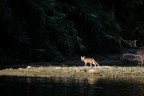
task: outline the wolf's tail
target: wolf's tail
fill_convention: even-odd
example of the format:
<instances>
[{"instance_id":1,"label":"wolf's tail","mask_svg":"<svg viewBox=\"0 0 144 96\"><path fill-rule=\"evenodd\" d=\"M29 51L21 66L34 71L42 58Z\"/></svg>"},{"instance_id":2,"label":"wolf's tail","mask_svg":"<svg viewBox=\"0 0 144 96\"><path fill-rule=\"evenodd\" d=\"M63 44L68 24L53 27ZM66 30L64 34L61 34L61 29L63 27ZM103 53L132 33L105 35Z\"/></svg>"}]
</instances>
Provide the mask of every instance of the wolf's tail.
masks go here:
<instances>
[{"instance_id":1,"label":"wolf's tail","mask_svg":"<svg viewBox=\"0 0 144 96\"><path fill-rule=\"evenodd\" d=\"M95 60L94 62L98 67L99 65Z\"/></svg>"}]
</instances>

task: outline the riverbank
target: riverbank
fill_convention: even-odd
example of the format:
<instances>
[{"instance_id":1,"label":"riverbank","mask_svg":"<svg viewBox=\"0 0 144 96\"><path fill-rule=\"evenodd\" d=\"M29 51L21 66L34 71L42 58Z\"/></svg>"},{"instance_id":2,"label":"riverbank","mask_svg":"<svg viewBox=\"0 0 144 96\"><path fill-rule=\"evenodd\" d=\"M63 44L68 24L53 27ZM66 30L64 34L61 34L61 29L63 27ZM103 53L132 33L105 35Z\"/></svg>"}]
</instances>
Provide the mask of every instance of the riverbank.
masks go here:
<instances>
[{"instance_id":1,"label":"riverbank","mask_svg":"<svg viewBox=\"0 0 144 96\"><path fill-rule=\"evenodd\" d=\"M70 66L72 67L64 66L40 66L36 67L32 66L28 66L24 68L18 68L12 69L14 68L8 68L0 70L0 76L22 76L39 77L86 77L90 76L105 77L115 77L113 78L122 77L144 77L144 67L140 67L136 66L132 67L126 67L110 66L93 67L84 67Z\"/></svg>"},{"instance_id":2,"label":"riverbank","mask_svg":"<svg viewBox=\"0 0 144 96\"><path fill-rule=\"evenodd\" d=\"M134 62L124 62L120 60L121 56L125 53L136 53L138 49L130 49L122 51L120 54L110 54L104 57L102 56L95 56L97 57L96 61L98 62L101 67L89 67L89 63L87 67L84 66L84 61L83 63L80 59L80 56L72 57L68 58L68 60L67 61L62 63L46 62L41 62L25 64L19 64L17 65L13 64L6 66L5 64L5 66L1 64L0 68L0 76L21 76L40 77L86 77L90 76L101 77L110 77L115 78L120 77L144 77L144 66L139 67L138 64L134 64Z\"/></svg>"}]
</instances>

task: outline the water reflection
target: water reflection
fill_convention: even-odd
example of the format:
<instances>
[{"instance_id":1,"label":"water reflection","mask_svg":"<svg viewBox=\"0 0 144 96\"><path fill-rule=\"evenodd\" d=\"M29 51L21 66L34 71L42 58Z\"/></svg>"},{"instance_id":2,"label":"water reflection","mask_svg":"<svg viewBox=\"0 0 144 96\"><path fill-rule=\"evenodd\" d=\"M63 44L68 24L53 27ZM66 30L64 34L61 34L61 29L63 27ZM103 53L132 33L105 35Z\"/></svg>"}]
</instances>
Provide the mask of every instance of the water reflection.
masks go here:
<instances>
[{"instance_id":1,"label":"water reflection","mask_svg":"<svg viewBox=\"0 0 144 96\"><path fill-rule=\"evenodd\" d=\"M144 80L142 80L142 78L137 79L139 80L135 80L131 78L126 79L126 78L121 79L113 78L107 78L89 77L71 78L67 77L63 78L42 78L24 77L8 77L2 76L4 77L0 77L0 86L1 96L10 96L8 95L17 96L144 96Z\"/></svg>"}]
</instances>

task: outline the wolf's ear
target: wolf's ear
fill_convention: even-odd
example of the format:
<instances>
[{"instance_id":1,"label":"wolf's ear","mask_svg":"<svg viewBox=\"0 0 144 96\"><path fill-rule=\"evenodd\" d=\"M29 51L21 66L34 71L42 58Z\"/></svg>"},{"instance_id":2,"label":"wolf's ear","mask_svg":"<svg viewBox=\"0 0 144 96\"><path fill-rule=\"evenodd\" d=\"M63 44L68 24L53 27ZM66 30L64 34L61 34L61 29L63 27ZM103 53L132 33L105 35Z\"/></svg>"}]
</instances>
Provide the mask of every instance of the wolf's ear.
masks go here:
<instances>
[{"instance_id":1,"label":"wolf's ear","mask_svg":"<svg viewBox=\"0 0 144 96\"><path fill-rule=\"evenodd\" d=\"M81 56L81 58L85 58L85 56Z\"/></svg>"}]
</instances>

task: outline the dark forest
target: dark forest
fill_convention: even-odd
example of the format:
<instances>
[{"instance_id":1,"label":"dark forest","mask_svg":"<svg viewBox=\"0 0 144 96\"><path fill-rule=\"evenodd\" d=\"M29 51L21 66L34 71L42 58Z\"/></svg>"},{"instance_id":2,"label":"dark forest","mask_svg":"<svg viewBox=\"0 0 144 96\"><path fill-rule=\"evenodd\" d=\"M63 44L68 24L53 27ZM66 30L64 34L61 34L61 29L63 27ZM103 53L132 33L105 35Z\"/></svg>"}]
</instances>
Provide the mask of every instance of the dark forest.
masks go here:
<instances>
[{"instance_id":1,"label":"dark forest","mask_svg":"<svg viewBox=\"0 0 144 96\"><path fill-rule=\"evenodd\" d=\"M105 54L110 53L110 54L119 52L123 48L128 47L126 48L137 47L135 48L143 47L144 41L144 0L83 0L0 0L0 60L1 64L18 63L22 62L41 61L41 60L53 62L60 62L64 61L66 57L70 56L88 54ZM133 46L135 45L128 42L133 41L137 39L137 46Z\"/></svg>"}]
</instances>

